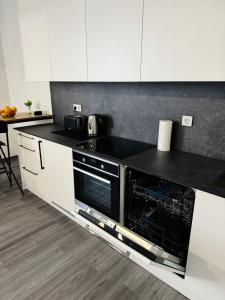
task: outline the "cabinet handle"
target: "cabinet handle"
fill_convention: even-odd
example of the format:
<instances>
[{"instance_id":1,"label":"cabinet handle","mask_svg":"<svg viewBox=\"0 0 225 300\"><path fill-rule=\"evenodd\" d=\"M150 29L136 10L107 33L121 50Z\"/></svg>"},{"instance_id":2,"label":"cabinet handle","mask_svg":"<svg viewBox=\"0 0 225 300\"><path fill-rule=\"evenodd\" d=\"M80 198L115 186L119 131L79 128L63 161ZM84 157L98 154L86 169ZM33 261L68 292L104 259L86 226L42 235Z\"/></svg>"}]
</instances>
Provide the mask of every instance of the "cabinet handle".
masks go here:
<instances>
[{"instance_id":1,"label":"cabinet handle","mask_svg":"<svg viewBox=\"0 0 225 300\"><path fill-rule=\"evenodd\" d=\"M34 138L33 137L29 137L24 135L20 133L18 135L25 138L33 140Z\"/></svg>"},{"instance_id":2,"label":"cabinet handle","mask_svg":"<svg viewBox=\"0 0 225 300\"><path fill-rule=\"evenodd\" d=\"M39 150L40 162L41 168L42 170L45 169L43 165L42 159L41 146L42 141L38 141Z\"/></svg>"},{"instance_id":3,"label":"cabinet handle","mask_svg":"<svg viewBox=\"0 0 225 300\"><path fill-rule=\"evenodd\" d=\"M36 176L39 174L34 172L33 172L26 168L27 167L22 167L24 170Z\"/></svg>"},{"instance_id":4,"label":"cabinet handle","mask_svg":"<svg viewBox=\"0 0 225 300\"><path fill-rule=\"evenodd\" d=\"M28 151L35 152L35 150L31 149L28 148L22 145L18 145L22 148L28 150Z\"/></svg>"}]
</instances>

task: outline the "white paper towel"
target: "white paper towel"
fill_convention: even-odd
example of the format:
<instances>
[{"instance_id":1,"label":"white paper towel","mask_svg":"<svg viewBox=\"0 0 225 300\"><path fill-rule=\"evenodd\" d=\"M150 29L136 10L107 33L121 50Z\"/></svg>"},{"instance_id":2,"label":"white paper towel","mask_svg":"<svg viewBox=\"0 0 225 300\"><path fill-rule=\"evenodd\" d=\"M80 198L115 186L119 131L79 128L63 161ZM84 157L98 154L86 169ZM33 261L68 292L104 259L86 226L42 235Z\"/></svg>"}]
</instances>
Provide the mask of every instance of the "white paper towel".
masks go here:
<instances>
[{"instance_id":1,"label":"white paper towel","mask_svg":"<svg viewBox=\"0 0 225 300\"><path fill-rule=\"evenodd\" d=\"M159 124L158 141L158 150L163 151L170 151L171 137L172 132L172 128L173 122L170 120L160 120Z\"/></svg>"}]
</instances>

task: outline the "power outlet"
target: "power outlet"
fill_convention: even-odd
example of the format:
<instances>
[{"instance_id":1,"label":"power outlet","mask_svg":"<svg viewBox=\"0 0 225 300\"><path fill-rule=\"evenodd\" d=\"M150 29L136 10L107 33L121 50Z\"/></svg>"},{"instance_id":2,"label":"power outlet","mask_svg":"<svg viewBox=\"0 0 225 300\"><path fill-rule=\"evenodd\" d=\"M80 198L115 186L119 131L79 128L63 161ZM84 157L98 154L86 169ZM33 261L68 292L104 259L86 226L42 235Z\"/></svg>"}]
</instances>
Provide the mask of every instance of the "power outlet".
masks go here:
<instances>
[{"instance_id":1,"label":"power outlet","mask_svg":"<svg viewBox=\"0 0 225 300\"><path fill-rule=\"evenodd\" d=\"M192 127L193 123L193 116L187 116L183 115L182 118L182 126L191 127Z\"/></svg>"},{"instance_id":2,"label":"power outlet","mask_svg":"<svg viewBox=\"0 0 225 300\"><path fill-rule=\"evenodd\" d=\"M80 104L73 104L73 111L76 112L82 112L82 105Z\"/></svg>"}]
</instances>

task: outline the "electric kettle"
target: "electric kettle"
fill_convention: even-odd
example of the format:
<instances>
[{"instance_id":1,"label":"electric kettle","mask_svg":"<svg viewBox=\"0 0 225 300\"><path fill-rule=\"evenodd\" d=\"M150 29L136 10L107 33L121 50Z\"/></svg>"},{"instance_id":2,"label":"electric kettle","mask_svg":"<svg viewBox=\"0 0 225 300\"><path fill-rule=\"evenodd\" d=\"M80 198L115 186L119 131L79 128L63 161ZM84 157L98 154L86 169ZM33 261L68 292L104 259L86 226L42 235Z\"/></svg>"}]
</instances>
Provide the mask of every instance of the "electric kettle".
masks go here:
<instances>
[{"instance_id":1,"label":"electric kettle","mask_svg":"<svg viewBox=\"0 0 225 300\"><path fill-rule=\"evenodd\" d=\"M88 135L91 136L98 136L102 133L103 129L103 119L101 115L95 114L93 115L88 116Z\"/></svg>"}]
</instances>

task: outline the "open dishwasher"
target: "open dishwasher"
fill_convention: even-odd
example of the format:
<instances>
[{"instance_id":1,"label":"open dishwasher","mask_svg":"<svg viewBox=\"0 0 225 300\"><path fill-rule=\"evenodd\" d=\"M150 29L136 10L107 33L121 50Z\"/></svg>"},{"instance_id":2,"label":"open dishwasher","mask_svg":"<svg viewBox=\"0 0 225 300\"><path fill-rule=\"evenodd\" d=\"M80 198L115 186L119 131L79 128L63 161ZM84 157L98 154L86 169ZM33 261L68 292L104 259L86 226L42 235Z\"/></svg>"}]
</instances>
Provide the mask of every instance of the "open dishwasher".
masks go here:
<instances>
[{"instance_id":1,"label":"open dishwasher","mask_svg":"<svg viewBox=\"0 0 225 300\"><path fill-rule=\"evenodd\" d=\"M195 192L192 188L166 180L156 176L150 175L127 167L126 172L125 210L124 226L129 230L128 237L143 249L143 254L147 256L154 261L181 275L185 275L185 269L187 257L195 197ZM123 231L123 236L127 233Z\"/></svg>"}]
</instances>

